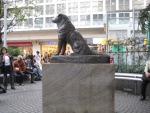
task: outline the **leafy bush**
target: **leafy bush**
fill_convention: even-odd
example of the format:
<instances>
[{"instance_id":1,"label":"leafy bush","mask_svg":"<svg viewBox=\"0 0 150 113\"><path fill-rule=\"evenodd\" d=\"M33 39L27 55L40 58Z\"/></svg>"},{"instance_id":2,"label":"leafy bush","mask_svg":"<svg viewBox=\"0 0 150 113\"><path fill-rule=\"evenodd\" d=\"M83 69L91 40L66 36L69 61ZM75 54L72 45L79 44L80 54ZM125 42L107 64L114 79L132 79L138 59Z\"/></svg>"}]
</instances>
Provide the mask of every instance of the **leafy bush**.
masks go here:
<instances>
[{"instance_id":1,"label":"leafy bush","mask_svg":"<svg viewBox=\"0 0 150 113\"><path fill-rule=\"evenodd\" d=\"M137 65L115 65L115 72L126 73L143 73L144 71L144 69L145 65L139 65L141 66Z\"/></svg>"},{"instance_id":2,"label":"leafy bush","mask_svg":"<svg viewBox=\"0 0 150 113\"><path fill-rule=\"evenodd\" d=\"M21 55L19 54L23 51L22 50L21 48L16 48L8 47L7 50L12 56L16 56ZM0 49L1 49L1 48L0 47Z\"/></svg>"}]
</instances>

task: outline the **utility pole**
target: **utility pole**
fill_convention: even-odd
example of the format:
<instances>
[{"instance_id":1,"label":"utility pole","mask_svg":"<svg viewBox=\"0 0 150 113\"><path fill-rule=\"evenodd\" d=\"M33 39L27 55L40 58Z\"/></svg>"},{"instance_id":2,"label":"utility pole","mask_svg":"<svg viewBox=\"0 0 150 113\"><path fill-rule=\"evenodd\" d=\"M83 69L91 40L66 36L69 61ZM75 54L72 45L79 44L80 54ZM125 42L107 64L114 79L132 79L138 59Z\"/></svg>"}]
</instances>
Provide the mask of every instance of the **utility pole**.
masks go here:
<instances>
[{"instance_id":1,"label":"utility pole","mask_svg":"<svg viewBox=\"0 0 150 113\"><path fill-rule=\"evenodd\" d=\"M3 36L4 40L4 47L7 47L7 4L8 3L4 2L4 38Z\"/></svg>"}]
</instances>

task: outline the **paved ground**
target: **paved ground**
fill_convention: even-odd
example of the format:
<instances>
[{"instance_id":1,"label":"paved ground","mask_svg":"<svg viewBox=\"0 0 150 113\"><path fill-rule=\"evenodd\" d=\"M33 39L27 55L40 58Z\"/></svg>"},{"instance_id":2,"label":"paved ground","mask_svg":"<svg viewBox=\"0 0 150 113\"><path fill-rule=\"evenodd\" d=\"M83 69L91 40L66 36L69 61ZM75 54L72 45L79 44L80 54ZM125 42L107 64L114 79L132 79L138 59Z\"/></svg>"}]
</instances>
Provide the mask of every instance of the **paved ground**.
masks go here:
<instances>
[{"instance_id":1,"label":"paved ground","mask_svg":"<svg viewBox=\"0 0 150 113\"><path fill-rule=\"evenodd\" d=\"M36 84L32 84L28 82L25 83L25 86L16 86L16 90L10 90L10 85L8 88L7 93L1 94L0 95L0 113L42 113L42 81L37 81ZM132 95L122 92L116 91L115 94L115 113L150 113L150 98L148 98L146 99L148 100L140 102L139 99L141 97Z\"/></svg>"}]
</instances>

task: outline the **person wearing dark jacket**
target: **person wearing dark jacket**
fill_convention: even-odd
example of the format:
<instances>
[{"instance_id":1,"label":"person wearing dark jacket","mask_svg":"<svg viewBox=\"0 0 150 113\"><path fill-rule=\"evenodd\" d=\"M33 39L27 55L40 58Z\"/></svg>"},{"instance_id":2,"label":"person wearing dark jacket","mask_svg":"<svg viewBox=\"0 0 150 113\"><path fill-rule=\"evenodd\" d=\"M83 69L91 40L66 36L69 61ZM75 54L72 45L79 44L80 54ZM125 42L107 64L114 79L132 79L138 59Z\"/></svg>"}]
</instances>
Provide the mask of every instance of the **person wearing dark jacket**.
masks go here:
<instances>
[{"instance_id":1,"label":"person wearing dark jacket","mask_svg":"<svg viewBox=\"0 0 150 113\"><path fill-rule=\"evenodd\" d=\"M34 55L32 60L31 58L31 64L33 67L33 72L37 74L37 76L36 80L41 80L42 76L42 72L40 68L39 67L38 62L37 64L36 59Z\"/></svg>"},{"instance_id":2,"label":"person wearing dark jacket","mask_svg":"<svg viewBox=\"0 0 150 113\"><path fill-rule=\"evenodd\" d=\"M13 57L8 53L6 48L4 47L2 47L1 52L0 58L1 66L1 73L4 74L3 82L4 88L6 91L7 89L7 77L8 79L7 74L9 74L10 78L11 89L14 89L15 91L14 82L13 73L12 75L13 71L12 66L12 61Z\"/></svg>"},{"instance_id":3,"label":"person wearing dark jacket","mask_svg":"<svg viewBox=\"0 0 150 113\"><path fill-rule=\"evenodd\" d=\"M147 61L146 64L142 78L141 91L141 96L140 101L144 101L146 98L146 90L147 86L150 82L150 61Z\"/></svg>"},{"instance_id":4,"label":"person wearing dark jacket","mask_svg":"<svg viewBox=\"0 0 150 113\"><path fill-rule=\"evenodd\" d=\"M31 61L29 55L28 58L27 56L25 60L26 68L26 69L24 73L26 74L30 74L31 76L31 83L36 83L34 82L35 76L36 74L36 76L38 75L34 72L33 71L33 66L31 65Z\"/></svg>"}]
</instances>

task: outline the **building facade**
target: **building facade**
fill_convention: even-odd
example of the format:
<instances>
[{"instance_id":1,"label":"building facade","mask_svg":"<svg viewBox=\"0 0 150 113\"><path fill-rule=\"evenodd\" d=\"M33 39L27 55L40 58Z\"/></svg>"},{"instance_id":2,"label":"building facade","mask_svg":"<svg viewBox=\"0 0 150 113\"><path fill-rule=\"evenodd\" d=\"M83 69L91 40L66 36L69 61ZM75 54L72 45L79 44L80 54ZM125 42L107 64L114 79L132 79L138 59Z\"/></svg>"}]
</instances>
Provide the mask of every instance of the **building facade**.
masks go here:
<instances>
[{"instance_id":1,"label":"building facade","mask_svg":"<svg viewBox=\"0 0 150 113\"><path fill-rule=\"evenodd\" d=\"M22 23L18 23L13 29L13 32L10 32L7 36L7 45L10 46L19 46L23 47L25 54L27 54L32 50L34 55L37 50L41 52L43 54L46 52L53 54L56 52L57 48L57 37L58 37L56 24L52 23L51 19L55 17L60 13L66 14L79 32L83 35L88 44L93 45L100 49L100 46L105 43L104 39L106 38L106 33L104 29L105 17L106 11L127 10L137 9L141 9L147 6L150 2L150 0L36 0L36 9L34 10L29 10L27 11L30 15L26 22ZM113 37L115 35L116 31L123 34L127 34L129 28L132 29L131 25L132 21L131 16L132 16L131 12L127 12L113 13L113 12L109 14L110 21L109 19L110 28L111 32L110 33L110 37ZM26 0L20 0L19 2L9 5L13 6L15 5L20 6L25 4ZM70 50L70 46L67 46L67 50ZM138 13L135 13L135 16L138 16ZM137 20L135 20L135 21L137 25ZM126 26L127 27L122 27L122 26ZM27 1L30 2L30 0Z\"/></svg>"}]
</instances>

